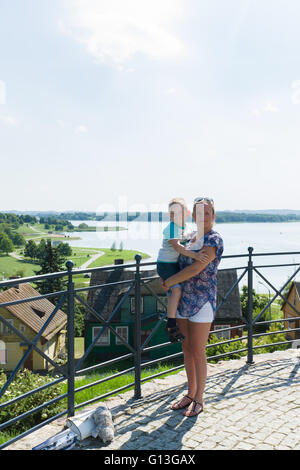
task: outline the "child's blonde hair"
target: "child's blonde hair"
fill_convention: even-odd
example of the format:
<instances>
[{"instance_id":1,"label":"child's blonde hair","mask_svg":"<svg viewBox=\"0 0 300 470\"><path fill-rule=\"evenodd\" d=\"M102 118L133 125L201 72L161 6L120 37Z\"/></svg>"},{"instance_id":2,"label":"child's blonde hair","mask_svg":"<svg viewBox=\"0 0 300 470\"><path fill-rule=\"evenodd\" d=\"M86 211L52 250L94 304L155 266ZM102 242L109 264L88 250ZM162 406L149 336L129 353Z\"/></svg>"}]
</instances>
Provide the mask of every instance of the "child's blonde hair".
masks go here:
<instances>
[{"instance_id":1,"label":"child's blonde hair","mask_svg":"<svg viewBox=\"0 0 300 470\"><path fill-rule=\"evenodd\" d=\"M185 209L187 209L187 205L185 200L182 198L174 198L169 202L168 209L170 211L171 206L175 204L179 204Z\"/></svg>"}]
</instances>

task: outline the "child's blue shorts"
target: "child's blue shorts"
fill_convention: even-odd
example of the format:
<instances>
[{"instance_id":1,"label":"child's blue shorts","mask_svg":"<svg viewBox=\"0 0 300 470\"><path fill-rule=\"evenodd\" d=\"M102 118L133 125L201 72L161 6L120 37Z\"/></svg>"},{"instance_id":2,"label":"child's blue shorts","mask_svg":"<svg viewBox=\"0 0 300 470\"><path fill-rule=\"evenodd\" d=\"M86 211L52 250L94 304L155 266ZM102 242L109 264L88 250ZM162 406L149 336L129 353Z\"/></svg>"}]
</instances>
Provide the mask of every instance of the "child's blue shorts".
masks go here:
<instances>
[{"instance_id":1,"label":"child's blue shorts","mask_svg":"<svg viewBox=\"0 0 300 470\"><path fill-rule=\"evenodd\" d=\"M179 263L175 263L161 262L157 261L157 272L160 277L164 280L176 274L180 271ZM181 288L181 284L176 284L169 288L171 291L174 287L178 287ZM171 295L168 292L167 295Z\"/></svg>"}]
</instances>

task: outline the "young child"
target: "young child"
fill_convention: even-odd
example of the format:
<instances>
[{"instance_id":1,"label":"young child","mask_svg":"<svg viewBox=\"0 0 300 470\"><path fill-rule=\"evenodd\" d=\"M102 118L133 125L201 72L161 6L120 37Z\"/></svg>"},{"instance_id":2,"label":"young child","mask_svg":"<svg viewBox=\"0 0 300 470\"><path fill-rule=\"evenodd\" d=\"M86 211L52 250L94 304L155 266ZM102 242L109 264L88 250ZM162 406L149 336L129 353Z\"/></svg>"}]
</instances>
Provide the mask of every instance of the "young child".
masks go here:
<instances>
[{"instance_id":1,"label":"young child","mask_svg":"<svg viewBox=\"0 0 300 470\"><path fill-rule=\"evenodd\" d=\"M206 261L206 257L205 253L196 253L190 250L186 250L182 244L190 238L186 228L185 221L189 214L185 200L181 198L173 198L170 202L168 206L170 221L163 231L163 239L162 246L159 251L157 261L157 272L160 277L165 280L178 272L179 270L178 258L180 253L199 261ZM180 332L176 323L176 312L181 296L181 288L180 284L173 285L167 294L168 298L167 313L167 325L165 330L171 343L181 341L185 338Z\"/></svg>"}]
</instances>

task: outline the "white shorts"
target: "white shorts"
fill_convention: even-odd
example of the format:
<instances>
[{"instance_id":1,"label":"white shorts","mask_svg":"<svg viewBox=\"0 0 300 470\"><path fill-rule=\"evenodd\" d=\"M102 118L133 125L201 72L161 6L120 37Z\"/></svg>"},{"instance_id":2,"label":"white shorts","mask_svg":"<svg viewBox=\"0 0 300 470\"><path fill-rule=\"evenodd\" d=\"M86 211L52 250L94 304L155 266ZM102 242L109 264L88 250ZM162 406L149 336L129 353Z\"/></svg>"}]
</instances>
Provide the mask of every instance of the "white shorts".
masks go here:
<instances>
[{"instance_id":1,"label":"white shorts","mask_svg":"<svg viewBox=\"0 0 300 470\"><path fill-rule=\"evenodd\" d=\"M192 322L206 323L210 323L213 322L214 318L214 314L210 302L207 302L196 314L190 317L187 317L181 316L178 312L177 310L176 314L176 318L179 319L186 319Z\"/></svg>"}]
</instances>

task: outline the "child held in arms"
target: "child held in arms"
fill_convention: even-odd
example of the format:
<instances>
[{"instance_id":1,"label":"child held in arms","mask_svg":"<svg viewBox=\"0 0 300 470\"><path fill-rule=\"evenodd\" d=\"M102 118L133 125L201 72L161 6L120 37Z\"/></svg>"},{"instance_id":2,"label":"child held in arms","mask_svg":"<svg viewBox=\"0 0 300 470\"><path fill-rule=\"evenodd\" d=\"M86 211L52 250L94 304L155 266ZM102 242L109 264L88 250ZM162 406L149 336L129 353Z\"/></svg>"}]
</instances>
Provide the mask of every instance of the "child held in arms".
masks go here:
<instances>
[{"instance_id":1,"label":"child held in arms","mask_svg":"<svg viewBox=\"0 0 300 470\"><path fill-rule=\"evenodd\" d=\"M185 249L182 243L184 243L190 238L186 226L186 220L190 213L183 198L174 198L169 203L168 208L170 221L163 231L163 239L162 246L159 251L157 259L157 272L163 281L175 274L180 270L178 262L179 253L194 259L205 263L207 255L203 252L198 253ZM167 324L165 330L169 339L173 343L184 340L184 336L180 332L176 322L176 312L181 296L181 288L180 284L173 285L167 294L168 298L167 313Z\"/></svg>"}]
</instances>

